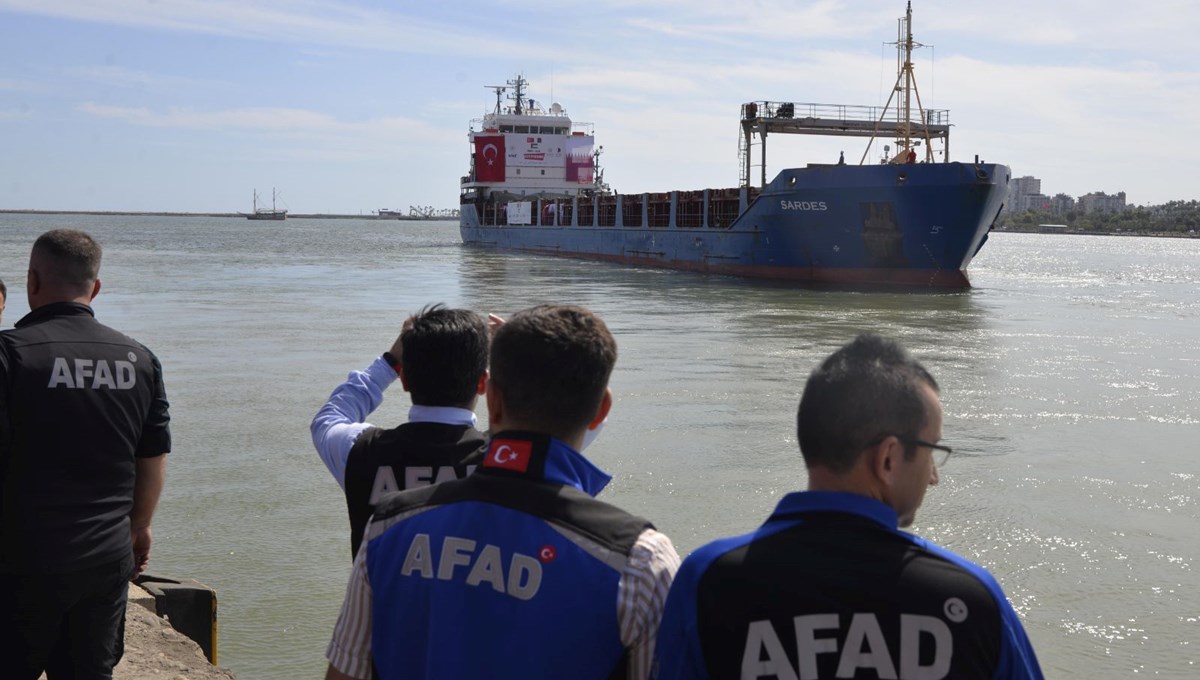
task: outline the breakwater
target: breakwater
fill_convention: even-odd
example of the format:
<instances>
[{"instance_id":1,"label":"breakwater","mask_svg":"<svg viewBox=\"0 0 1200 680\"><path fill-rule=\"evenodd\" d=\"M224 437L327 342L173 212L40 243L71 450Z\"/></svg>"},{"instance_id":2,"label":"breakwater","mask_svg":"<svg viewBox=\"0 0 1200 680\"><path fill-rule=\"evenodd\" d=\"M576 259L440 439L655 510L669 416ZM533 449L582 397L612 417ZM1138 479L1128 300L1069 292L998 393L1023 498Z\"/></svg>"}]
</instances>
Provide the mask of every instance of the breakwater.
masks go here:
<instances>
[{"instance_id":1,"label":"breakwater","mask_svg":"<svg viewBox=\"0 0 1200 680\"><path fill-rule=\"evenodd\" d=\"M245 219L246 214L237 212L167 212L145 211L87 211L0 209L0 214L83 216L137 216L182 217L239 218ZM419 217L390 215L364 214L292 213L288 212L287 219L337 219L411 221L450 221L457 222L458 216Z\"/></svg>"}]
</instances>

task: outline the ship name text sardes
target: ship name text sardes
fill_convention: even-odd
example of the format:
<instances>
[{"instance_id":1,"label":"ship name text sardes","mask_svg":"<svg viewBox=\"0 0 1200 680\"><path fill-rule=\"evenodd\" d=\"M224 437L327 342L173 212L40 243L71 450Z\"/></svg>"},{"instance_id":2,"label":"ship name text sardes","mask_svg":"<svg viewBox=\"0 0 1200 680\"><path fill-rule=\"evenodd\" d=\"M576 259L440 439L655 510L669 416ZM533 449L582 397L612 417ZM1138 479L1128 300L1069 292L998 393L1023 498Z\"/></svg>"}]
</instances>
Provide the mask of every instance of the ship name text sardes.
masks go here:
<instances>
[{"instance_id":1,"label":"ship name text sardes","mask_svg":"<svg viewBox=\"0 0 1200 680\"><path fill-rule=\"evenodd\" d=\"M802 201L780 200L780 207L782 210L805 211L824 211L828 209L825 201Z\"/></svg>"}]
</instances>

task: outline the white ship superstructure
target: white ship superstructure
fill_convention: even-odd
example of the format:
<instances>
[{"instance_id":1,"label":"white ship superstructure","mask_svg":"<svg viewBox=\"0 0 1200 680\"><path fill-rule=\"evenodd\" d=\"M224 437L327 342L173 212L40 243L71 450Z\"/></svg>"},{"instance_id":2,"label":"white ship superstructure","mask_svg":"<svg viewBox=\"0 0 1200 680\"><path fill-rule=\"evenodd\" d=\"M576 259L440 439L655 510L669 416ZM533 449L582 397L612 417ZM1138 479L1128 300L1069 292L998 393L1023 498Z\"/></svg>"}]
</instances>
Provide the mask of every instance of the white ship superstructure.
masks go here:
<instances>
[{"instance_id":1,"label":"white ship superstructure","mask_svg":"<svg viewBox=\"0 0 1200 680\"><path fill-rule=\"evenodd\" d=\"M570 197L595 187L594 142L590 124L574 123L560 105L554 102L545 110L535 100L525 98L526 81L519 76L504 86L491 86L497 97L495 110L472 122L469 137L473 151L471 172L462 180L462 191L467 194L552 197ZM510 90L509 105L503 107L503 96Z\"/></svg>"}]
</instances>

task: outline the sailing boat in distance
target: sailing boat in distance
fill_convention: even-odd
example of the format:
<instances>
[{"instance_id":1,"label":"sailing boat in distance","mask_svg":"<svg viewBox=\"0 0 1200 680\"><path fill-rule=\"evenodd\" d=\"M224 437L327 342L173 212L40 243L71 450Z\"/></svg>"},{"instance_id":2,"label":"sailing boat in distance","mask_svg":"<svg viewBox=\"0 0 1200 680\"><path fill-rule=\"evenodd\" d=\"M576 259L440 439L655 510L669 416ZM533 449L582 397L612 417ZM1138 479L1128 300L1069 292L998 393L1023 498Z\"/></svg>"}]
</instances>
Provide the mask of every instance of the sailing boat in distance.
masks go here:
<instances>
[{"instance_id":1,"label":"sailing boat in distance","mask_svg":"<svg viewBox=\"0 0 1200 680\"><path fill-rule=\"evenodd\" d=\"M248 220L268 220L281 221L286 219L287 213L286 209L281 210L276 208L276 192L274 188L272 190L272 204L271 208L258 208L258 195L256 190L254 190L253 197L253 212L245 215Z\"/></svg>"}]
</instances>

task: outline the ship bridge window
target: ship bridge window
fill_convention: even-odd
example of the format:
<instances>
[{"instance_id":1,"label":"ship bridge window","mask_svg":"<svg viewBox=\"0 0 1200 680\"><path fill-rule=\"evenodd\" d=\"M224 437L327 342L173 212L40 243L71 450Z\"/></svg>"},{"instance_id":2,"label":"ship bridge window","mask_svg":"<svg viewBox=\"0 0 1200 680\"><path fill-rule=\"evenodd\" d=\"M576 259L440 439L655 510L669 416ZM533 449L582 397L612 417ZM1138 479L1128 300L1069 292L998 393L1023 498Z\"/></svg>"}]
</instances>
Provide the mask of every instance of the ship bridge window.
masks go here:
<instances>
[{"instance_id":1,"label":"ship bridge window","mask_svg":"<svg viewBox=\"0 0 1200 680\"><path fill-rule=\"evenodd\" d=\"M518 125L514 127L514 132L518 133L522 133L529 134L529 126Z\"/></svg>"},{"instance_id":2,"label":"ship bridge window","mask_svg":"<svg viewBox=\"0 0 1200 680\"><path fill-rule=\"evenodd\" d=\"M504 125L500 126L500 132L506 132L510 133L513 132L513 126L509 125Z\"/></svg>"}]
</instances>

